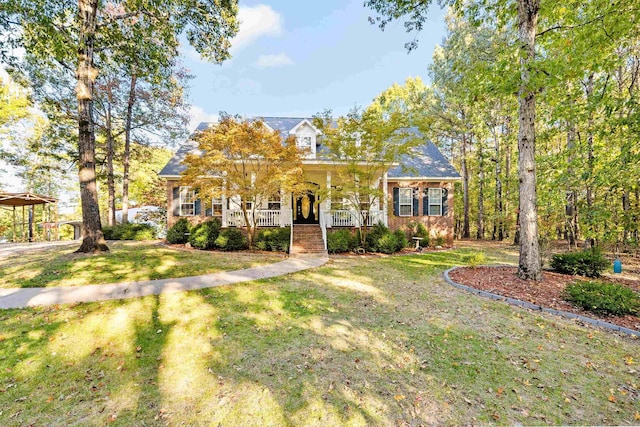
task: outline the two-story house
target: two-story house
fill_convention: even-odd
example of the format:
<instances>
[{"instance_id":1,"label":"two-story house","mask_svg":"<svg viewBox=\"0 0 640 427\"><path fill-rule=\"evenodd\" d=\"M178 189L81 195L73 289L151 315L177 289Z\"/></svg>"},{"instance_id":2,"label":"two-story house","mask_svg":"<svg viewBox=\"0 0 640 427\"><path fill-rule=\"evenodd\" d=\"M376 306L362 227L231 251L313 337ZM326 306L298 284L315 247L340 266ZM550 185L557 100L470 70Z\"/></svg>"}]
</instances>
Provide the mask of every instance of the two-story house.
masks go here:
<instances>
[{"instance_id":1,"label":"two-story house","mask_svg":"<svg viewBox=\"0 0 640 427\"><path fill-rule=\"evenodd\" d=\"M454 182L460 179L459 174L433 143L425 140L408 155L402 156L398 165L392 167L380 176L377 183L384 192L384 197L370 208L368 226L381 222L392 229L402 228L412 221L423 223L433 236L442 236L450 245L453 241L453 214ZM299 197L284 193L277 195L257 207L255 223L258 227L292 227L293 234L304 225L314 226L326 236L327 229L339 227L358 227L361 215L331 200L331 188L338 184L332 174L336 165L326 154L320 138L321 132L314 127L311 118L260 117L267 126L279 132L283 139L294 136L299 147L305 149L307 154L302 161L305 181L313 188L318 190ZM210 217L219 217L223 227L237 227L245 225L237 197L231 194L213 200L210 206L204 206L194 190L179 183L181 173L187 168L182 162L189 152L197 148L196 142L188 139L158 175L167 179L167 216L168 226L173 225L178 218L186 217L193 222L201 222ZM201 123L195 131L201 131L210 127L211 123Z\"/></svg>"}]
</instances>

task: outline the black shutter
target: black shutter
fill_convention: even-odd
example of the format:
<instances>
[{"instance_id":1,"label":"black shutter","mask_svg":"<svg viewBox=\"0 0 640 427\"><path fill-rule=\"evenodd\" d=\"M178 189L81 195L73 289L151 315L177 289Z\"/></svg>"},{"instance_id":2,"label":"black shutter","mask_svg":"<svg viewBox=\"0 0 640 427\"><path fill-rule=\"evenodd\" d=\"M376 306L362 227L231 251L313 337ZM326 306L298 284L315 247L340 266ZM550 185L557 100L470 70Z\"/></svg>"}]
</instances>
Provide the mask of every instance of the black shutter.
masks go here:
<instances>
[{"instance_id":1,"label":"black shutter","mask_svg":"<svg viewBox=\"0 0 640 427\"><path fill-rule=\"evenodd\" d=\"M207 208L205 211L205 216L212 216L213 214L213 209L211 208Z\"/></svg>"},{"instance_id":2,"label":"black shutter","mask_svg":"<svg viewBox=\"0 0 640 427\"><path fill-rule=\"evenodd\" d=\"M194 205L194 215L200 215L201 213L201 201L200 199L196 199Z\"/></svg>"},{"instance_id":3,"label":"black shutter","mask_svg":"<svg viewBox=\"0 0 640 427\"><path fill-rule=\"evenodd\" d=\"M393 190L393 213L395 216L399 216L399 188L394 187Z\"/></svg>"},{"instance_id":4,"label":"black shutter","mask_svg":"<svg viewBox=\"0 0 640 427\"><path fill-rule=\"evenodd\" d=\"M428 193L429 195L429 189L427 188L423 188L423 215L428 217L429 213L429 198Z\"/></svg>"},{"instance_id":5,"label":"black shutter","mask_svg":"<svg viewBox=\"0 0 640 427\"><path fill-rule=\"evenodd\" d=\"M446 216L448 211L448 190L447 188L443 188L442 191L442 216Z\"/></svg>"},{"instance_id":6,"label":"black shutter","mask_svg":"<svg viewBox=\"0 0 640 427\"><path fill-rule=\"evenodd\" d=\"M413 199L413 216L420 216L419 207L419 188L414 188L412 189Z\"/></svg>"},{"instance_id":7,"label":"black shutter","mask_svg":"<svg viewBox=\"0 0 640 427\"><path fill-rule=\"evenodd\" d=\"M180 216L180 187L174 187L173 189L172 208L173 216Z\"/></svg>"}]
</instances>

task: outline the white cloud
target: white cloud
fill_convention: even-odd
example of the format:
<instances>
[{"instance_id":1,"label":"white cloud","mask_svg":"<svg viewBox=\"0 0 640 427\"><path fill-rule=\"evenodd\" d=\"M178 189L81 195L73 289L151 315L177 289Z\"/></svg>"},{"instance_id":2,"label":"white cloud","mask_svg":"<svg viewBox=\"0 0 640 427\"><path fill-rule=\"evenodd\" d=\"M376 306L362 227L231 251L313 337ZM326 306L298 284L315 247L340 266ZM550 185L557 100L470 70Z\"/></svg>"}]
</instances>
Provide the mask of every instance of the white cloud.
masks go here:
<instances>
[{"instance_id":1,"label":"white cloud","mask_svg":"<svg viewBox=\"0 0 640 427\"><path fill-rule=\"evenodd\" d=\"M196 129L198 125L202 122L215 122L218 120L219 116L216 114L207 113L204 109L193 104L190 108L190 116L189 129L192 131Z\"/></svg>"},{"instance_id":2,"label":"white cloud","mask_svg":"<svg viewBox=\"0 0 640 427\"><path fill-rule=\"evenodd\" d=\"M236 51L252 43L257 39L263 36L279 36L282 32L283 20L280 14L273 10L269 5L259 4L251 7L241 6L238 12L238 18L240 22L239 31L232 41L232 50Z\"/></svg>"},{"instance_id":3,"label":"white cloud","mask_svg":"<svg viewBox=\"0 0 640 427\"><path fill-rule=\"evenodd\" d=\"M293 65L293 59L289 58L286 53L280 53L276 55L260 55L257 60L253 65L257 68L261 69L265 68L284 67L288 65Z\"/></svg>"},{"instance_id":4,"label":"white cloud","mask_svg":"<svg viewBox=\"0 0 640 427\"><path fill-rule=\"evenodd\" d=\"M260 56L254 65L255 67L260 69L278 67L293 65L294 61L290 57L284 53L275 54L261 55Z\"/></svg>"}]
</instances>

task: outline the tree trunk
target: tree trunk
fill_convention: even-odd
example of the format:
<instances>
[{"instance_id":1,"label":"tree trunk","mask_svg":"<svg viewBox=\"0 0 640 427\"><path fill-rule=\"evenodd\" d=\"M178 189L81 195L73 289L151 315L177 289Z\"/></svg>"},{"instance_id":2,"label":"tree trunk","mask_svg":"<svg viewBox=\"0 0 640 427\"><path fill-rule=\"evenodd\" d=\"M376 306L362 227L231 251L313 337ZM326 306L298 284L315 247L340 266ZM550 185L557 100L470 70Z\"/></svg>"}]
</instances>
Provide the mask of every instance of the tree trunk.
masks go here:
<instances>
[{"instance_id":1,"label":"tree trunk","mask_svg":"<svg viewBox=\"0 0 640 427\"><path fill-rule=\"evenodd\" d=\"M477 230L476 239L484 239L484 159L483 144L479 139L477 142L478 148L478 161L479 165L478 180L478 196L477 205L478 209L477 216Z\"/></svg>"},{"instance_id":2,"label":"tree trunk","mask_svg":"<svg viewBox=\"0 0 640 427\"><path fill-rule=\"evenodd\" d=\"M494 139L494 178L495 182L494 197L494 222L492 234L492 240L497 240L501 241L504 239L503 224L503 200L501 160L500 140L496 132L493 133ZM503 136L505 133L503 125Z\"/></svg>"},{"instance_id":3,"label":"tree trunk","mask_svg":"<svg viewBox=\"0 0 640 427\"><path fill-rule=\"evenodd\" d=\"M577 244L577 193L570 183L568 184L566 192L565 221L565 235L571 249L572 248L576 248ZM569 181L571 184L574 173L572 165L574 159L575 139L575 127L570 123L567 135L568 166L567 173L569 177Z\"/></svg>"},{"instance_id":4,"label":"tree trunk","mask_svg":"<svg viewBox=\"0 0 640 427\"><path fill-rule=\"evenodd\" d=\"M463 133L462 138L462 159L461 163L463 186L463 221L462 238L470 238L469 204L469 174L467 164L467 146L466 134Z\"/></svg>"},{"instance_id":5,"label":"tree trunk","mask_svg":"<svg viewBox=\"0 0 640 427\"><path fill-rule=\"evenodd\" d=\"M133 106L136 100L135 93L137 78L134 72L131 77L129 97L128 99L125 129L125 143L123 159L123 184L122 207L122 223L124 224L128 223L128 205L129 173L130 155L131 133L132 114Z\"/></svg>"},{"instance_id":6,"label":"tree trunk","mask_svg":"<svg viewBox=\"0 0 640 427\"><path fill-rule=\"evenodd\" d=\"M97 72L93 67L93 60L98 0L78 0L80 29L79 34L78 64L77 75L78 127L78 144L79 178L82 213L84 234L83 241L77 252L87 253L92 252L108 251L102 232L97 193L95 165L95 133L93 117L93 87Z\"/></svg>"},{"instance_id":7,"label":"tree trunk","mask_svg":"<svg viewBox=\"0 0 640 427\"><path fill-rule=\"evenodd\" d=\"M115 215L115 194L114 171L113 165L114 151L114 145L112 129L111 102L107 100L106 123L106 152L107 179L108 191L108 209L107 222L109 226L113 226L116 224Z\"/></svg>"},{"instance_id":8,"label":"tree trunk","mask_svg":"<svg viewBox=\"0 0 640 427\"><path fill-rule=\"evenodd\" d=\"M538 281L542 279L538 237L535 149L535 119L536 113L535 94L531 75L535 57L535 38L540 0L518 0L518 26L521 49L520 57L521 79L519 93L519 128L518 141L519 155L518 159L520 207L519 212L520 238L520 247L518 276L522 279Z\"/></svg>"},{"instance_id":9,"label":"tree trunk","mask_svg":"<svg viewBox=\"0 0 640 427\"><path fill-rule=\"evenodd\" d=\"M511 218L510 208L511 182L512 148L510 143L510 139L506 136L505 139L506 146L505 147L505 173L504 202L504 210L505 214L503 218L503 229L507 230L506 234L508 234L508 230L506 227L507 218ZM506 125L506 135L509 135L510 133L510 120L507 116ZM518 244L518 242L514 242L514 244Z\"/></svg>"}]
</instances>

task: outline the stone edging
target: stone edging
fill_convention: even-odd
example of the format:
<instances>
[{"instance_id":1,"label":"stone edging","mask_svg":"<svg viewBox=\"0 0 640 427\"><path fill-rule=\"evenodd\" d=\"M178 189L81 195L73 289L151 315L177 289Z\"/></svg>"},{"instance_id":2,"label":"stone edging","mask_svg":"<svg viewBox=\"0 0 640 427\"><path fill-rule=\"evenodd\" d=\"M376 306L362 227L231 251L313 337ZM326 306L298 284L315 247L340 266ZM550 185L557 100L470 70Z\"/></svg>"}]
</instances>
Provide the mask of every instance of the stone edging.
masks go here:
<instances>
[{"instance_id":1,"label":"stone edging","mask_svg":"<svg viewBox=\"0 0 640 427\"><path fill-rule=\"evenodd\" d=\"M453 281L449 276L449 272L462 267L456 266L447 270L443 273L445 281L449 284L459 289L473 293L477 295L499 301L504 301L510 304L533 310L540 311L560 316L571 319L576 319L591 325L601 327L633 336L640 337L640 331L637 331L610 323L569 312L544 307L524 301L515 299L473 288ZM482 266L485 267L502 267L502 265L494 265L492 266Z\"/></svg>"}]
</instances>

